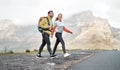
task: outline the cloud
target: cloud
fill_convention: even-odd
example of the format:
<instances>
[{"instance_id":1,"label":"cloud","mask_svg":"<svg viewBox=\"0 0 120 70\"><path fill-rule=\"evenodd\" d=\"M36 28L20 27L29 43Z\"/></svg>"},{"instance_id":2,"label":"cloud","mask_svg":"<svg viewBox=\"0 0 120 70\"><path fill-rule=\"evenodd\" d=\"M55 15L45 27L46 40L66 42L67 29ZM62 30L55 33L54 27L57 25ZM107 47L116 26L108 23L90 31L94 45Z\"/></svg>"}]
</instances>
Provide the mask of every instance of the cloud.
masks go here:
<instances>
[{"instance_id":1,"label":"cloud","mask_svg":"<svg viewBox=\"0 0 120 70\"><path fill-rule=\"evenodd\" d=\"M103 18L108 18L109 16L107 14L110 8L110 6L103 3L102 3L98 2L100 3L95 3L93 6L92 10L96 16L99 16Z\"/></svg>"},{"instance_id":2,"label":"cloud","mask_svg":"<svg viewBox=\"0 0 120 70\"><path fill-rule=\"evenodd\" d=\"M120 17L119 19L120 15L120 0L109 0L111 1L107 0L108 1L104 2L110 6L110 8L107 14L108 16L109 14L109 20L112 26L119 28L120 28Z\"/></svg>"},{"instance_id":3,"label":"cloud","mask_svg":"<svg viewBox=\"0 0 120 70\"><path fill-rule=\"evenodd\" d=\"M72 15L73 14L81 12L87 10L92 10L95 15L98 16L103 17L108 19L112 25L113 26L118 27L118 23L120 23L120 17L119 19L120 13L120 1L118 0L51 0L53 1L49 0L0 0L0 18L17 19L18 21L18 19L24 22L30 22L27 24L32 24L36 23L40 16L44 16L47 15L47 11L52 9L54 12L55 14L55 18L58 13L63 13L64 17L65 18L66 18ZM120 24L119 27L120 29Z\"/></svg>"}]
</instances>

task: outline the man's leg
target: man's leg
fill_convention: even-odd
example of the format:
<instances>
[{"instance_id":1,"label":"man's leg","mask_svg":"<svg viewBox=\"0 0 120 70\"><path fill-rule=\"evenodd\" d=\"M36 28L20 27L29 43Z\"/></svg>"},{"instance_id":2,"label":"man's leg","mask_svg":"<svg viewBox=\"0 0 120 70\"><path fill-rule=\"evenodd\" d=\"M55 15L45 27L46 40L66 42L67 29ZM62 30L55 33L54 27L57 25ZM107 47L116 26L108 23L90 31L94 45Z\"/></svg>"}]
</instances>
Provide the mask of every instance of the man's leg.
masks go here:
<instances>
[{"instance_id":1,"label":"man's leg","mask_svg":"<svg viewBox=\"0 0 120 70\"><path fill-rule=\"evenodd\" d=\"M46 44L45 40L43 38L42 43L39 49L39 53L41 56L41 52L42 52L44 47Z\"/></svg>"},{"instance_id":2,"label":"man's leg","mask_svg":"<svg viewBox=\"0 0 120 70\"><path fill-rule=\"evenodd\" d=\"M45 36L45 42L47 43L47 47L48 51L52 57L52 54L53 56L52 51L50 45L51 45L49 35L45 33L44 32Z\"/></svg>"},{"instance_id":3,"label":"man's leg","mask_svg":"<svg viewBox=\"0 0 120 70\"><path fill-rule=\"evenodd\" d=\"M42 43L39 49L38 55L36 56L41 57L41 53L43 49L46 44L45 39L44 41L45 37L44 39L44 34L42 34L42 39L43 37L42 42Z\"/></svg>"}]
</instances>

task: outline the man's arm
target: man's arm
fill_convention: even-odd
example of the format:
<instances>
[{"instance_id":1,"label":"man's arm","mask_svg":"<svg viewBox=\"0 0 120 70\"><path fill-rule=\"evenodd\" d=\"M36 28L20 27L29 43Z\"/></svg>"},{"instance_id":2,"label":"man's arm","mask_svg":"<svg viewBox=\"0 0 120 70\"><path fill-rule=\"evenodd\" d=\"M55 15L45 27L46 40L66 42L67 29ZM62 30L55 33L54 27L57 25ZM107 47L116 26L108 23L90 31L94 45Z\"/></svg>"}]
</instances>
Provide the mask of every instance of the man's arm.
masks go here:
<instances>
[{"instance_id":1,"label":"man's arm","mask_svg":"<svg viewBox=\"0 0 120 70\"><path fill-rule=\"evenodd\" d=\"M53 26L51 33L51 37L53 37L56 27L57 26Z\"/></svg>"}]
</instances>

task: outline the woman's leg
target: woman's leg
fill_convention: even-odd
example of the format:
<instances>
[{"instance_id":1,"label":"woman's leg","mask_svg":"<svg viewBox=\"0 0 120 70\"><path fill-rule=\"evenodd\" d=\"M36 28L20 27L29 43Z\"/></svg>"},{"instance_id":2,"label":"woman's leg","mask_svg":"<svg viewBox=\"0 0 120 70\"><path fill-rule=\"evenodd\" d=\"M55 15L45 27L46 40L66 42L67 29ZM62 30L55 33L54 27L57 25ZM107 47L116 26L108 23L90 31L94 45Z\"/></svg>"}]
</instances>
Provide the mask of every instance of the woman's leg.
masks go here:
<instances>
[{"instance_id":1,"label":"woman's leg","mask_svg":"<svg viewBox=\"0 0 120 70\"><path fill-rule=\"evenodd\" d=\"M65 47L65 43L62 37L62 33L58 33L57 39L61 42L63 51L63 53L66 53Z\"/></svg>"},{"instance_id":2,"label":"woman's leg","mask_svg":"<svg viewBox=\"0 0 120 70\"><path fill-rule=\"evenodd\" d=\"M53 54L55 54L57 47L59 43L59 40L57 38L56 41L53 51Z\"/></svg>"}]
</instances>

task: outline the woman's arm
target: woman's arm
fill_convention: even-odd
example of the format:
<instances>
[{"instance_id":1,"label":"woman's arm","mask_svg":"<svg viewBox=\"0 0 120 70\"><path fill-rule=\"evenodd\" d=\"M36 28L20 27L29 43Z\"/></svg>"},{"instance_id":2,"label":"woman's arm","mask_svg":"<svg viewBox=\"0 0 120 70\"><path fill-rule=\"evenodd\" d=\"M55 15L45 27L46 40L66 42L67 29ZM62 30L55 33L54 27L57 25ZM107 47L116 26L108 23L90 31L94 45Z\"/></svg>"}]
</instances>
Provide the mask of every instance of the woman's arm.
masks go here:
<instances>
[{"instance_id":1,"label":"woman's arm","mask_svg":"<svg viewBox=\"0 0 120 70\"><path fill-rule=\"evenodd\" d=\"M64 31L72 34L72 32L65 27L63 27L63 29Z\"/></svg>"},{"instance_id":2,"label":"woman's arm","mask_svg":"<svg viewBox=\"0 0 120 70\"><path fill-rule=\"evenodd\" d=\"M56 27L57 26L53 26L52 30L51 31L51 37L53 37Z\"/></svg>"}]
</instances>

